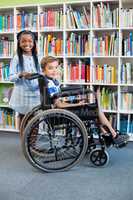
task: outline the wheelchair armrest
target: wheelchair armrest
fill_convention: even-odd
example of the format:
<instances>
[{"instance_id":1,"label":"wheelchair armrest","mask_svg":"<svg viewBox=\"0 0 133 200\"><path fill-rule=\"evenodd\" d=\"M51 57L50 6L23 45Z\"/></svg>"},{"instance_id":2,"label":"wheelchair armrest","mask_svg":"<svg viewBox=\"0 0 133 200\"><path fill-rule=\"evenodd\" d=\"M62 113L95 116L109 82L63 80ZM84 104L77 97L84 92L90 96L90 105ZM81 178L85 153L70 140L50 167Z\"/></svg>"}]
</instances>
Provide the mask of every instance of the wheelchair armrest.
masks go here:
<instances>
[{"instance_id":1,"label":"wheelchair armrest","mask_svg":"<svg viewBox=\"0 0 133 200\"><path fill-rule=\"evenodd\" d=\"M95 92L94 92L88 88L86 89L82 89L84 88L73 91L69 90L71 91L65 91L54 95L53 98L65 97L77 95L86 94L91 93L95 95L96 96Z\"/></svg>"}]
</instances>

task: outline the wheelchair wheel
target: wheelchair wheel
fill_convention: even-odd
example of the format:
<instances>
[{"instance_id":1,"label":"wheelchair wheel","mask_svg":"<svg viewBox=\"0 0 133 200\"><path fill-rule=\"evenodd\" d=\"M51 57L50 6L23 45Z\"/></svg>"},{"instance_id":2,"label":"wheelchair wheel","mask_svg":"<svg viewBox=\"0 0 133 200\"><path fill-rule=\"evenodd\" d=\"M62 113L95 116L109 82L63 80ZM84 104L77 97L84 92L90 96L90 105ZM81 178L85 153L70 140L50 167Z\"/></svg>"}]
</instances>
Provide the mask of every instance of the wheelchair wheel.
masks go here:
<instances>
[{"instance_id":1,"label":"wheelchair wheel","mask_svg":"<svg viewBox=\"0 0 133 200\"><path fill-rule=\"evenodd\" d=\"M39 113L40 110L41 112L41 105L39 105L34 108L29 112L25 115L21 123L20 132L20 136L23 137L23 133L26 126L31 119L38 113Z\"/></svg>"},{"instance_id":2,"label":"wheelchair wheel","mask_svg":"<svg viewBox=\"0 0 133 200\"><path fill-rule=\"evenodd\" d=\"M26 158L30 163L34 167L46 172L51 172L68 170L77 164L84 156L87 150L88 142L88 138L87 131L83 123L76 115L69 111L61 109L52 109L43 112L39 114L32 119L30 121L26 127L24 131L24 135L22 145L23 151Z\"/></svg>"},{"instance_id":3,"label":"wheelchair wheel","mask_svg":"<svg viewBox=\"0 0 133 200\"><path fill-rule=\"evenodd\" d=\"M102 167L108 164L109 162L109 155L106 150L104 150L100 148L96 148L92 150L89 155L89 160L93 166L98 167Z\"/></svg>"}]
</instances>

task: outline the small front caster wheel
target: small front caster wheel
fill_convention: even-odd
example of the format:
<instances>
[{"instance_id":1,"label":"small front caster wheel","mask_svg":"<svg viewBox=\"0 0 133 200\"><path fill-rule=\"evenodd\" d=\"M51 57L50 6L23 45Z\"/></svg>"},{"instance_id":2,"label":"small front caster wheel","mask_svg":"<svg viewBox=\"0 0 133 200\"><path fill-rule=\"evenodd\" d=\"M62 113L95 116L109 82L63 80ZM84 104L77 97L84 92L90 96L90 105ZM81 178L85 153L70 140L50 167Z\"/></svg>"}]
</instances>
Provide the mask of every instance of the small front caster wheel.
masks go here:
<instances>
[{"instance_id":1,"label":"small front caster wheel","mask_svg":"<svg viewBox=\"0 0 133 200\"><path fill-rule=\"evenodd\" d=\"M108 152L100 148L96 148L92 150L89 155L89 161L93 166L98 167L102 167L108 164L109 160L109 154L107 153Z\"/></svg>"}]
</instances>

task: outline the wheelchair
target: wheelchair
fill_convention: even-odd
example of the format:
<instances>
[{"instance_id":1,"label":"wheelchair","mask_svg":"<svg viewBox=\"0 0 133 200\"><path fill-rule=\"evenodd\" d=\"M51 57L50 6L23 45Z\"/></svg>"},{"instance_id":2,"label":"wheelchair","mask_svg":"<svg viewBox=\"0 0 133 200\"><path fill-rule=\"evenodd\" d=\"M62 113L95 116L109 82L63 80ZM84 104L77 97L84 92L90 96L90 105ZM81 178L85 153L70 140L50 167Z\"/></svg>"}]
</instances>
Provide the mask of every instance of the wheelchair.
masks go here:
<instances>
[{"instance_id":1,"label":"wheelchair","mask_svg":"<svg viewBox=\"0 0 133 200\"><path fill-rule=\"evenodd\" d=\"M102 167L108 164L109 160L109 155L106 149L112 145L113 145L113 140L111 134L106 137L102 134L101 135L100 125L98 121L98 114L97 116L98 108L97 99L95 98L95 102L87 105L89 108L90 112L85 113L85 109L83 109L84 115L82 118L70 109L60 109L52 108L51 100L48 94L47 90L46 83L43 76L39 74L33 74L31 79L38 79L40 91L40 96L41 104L34 108L29 112L25 116L21 124L20 132L23 152L25 157L30 164L34 167L45 172L56 172L68 170L78 164L84 157L87 152L89 155L89 161L93 166L98 167ZM62 92L57 97L62 97L78 95L86 95L91 94L95 96L95 93L89 89L85 89L81 87L74 86L72 87L66 87L62 88Z\"/></svg>"}]
</instances>

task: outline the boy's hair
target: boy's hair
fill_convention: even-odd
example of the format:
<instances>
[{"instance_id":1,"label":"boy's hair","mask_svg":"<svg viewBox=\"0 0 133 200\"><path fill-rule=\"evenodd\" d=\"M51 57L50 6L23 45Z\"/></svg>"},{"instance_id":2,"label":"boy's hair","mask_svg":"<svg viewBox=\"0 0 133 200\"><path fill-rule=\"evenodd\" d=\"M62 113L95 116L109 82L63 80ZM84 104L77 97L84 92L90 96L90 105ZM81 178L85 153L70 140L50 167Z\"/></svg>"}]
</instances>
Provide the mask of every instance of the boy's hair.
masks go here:
<instances>
[{"instance_id":1,"label":"boy's hair","mask_svg":"<svg viewBox=\"0 0 133 200\"><path fill-rule=\"evenodd\" d=\"M47 57L43 57L41 61L41 67L42 71L44 71L46 66L48 66L46 65L55 61L59 62L57 58L52 56L45 56Z\"/></svg>"},{"instance_id":2,"label":"boy's hair","mask_svg":"<svg viewBox=\"0 0 133 200\"><path fill-rule=\"evenodd\" d=\"M34 33L30 31L26 30L22 31L17 34L17 41L18 39L17 46L17 52L19 60L19 64L22 72L23 70L23 51L20 47L20 40L23 34L24 35L31 35L33 40L34 45L32 51L32 55L34 60L35 66L37 71L39 71L39 67L37 55L36 44L36 38Z\"/></svg>"}]
</instances>

